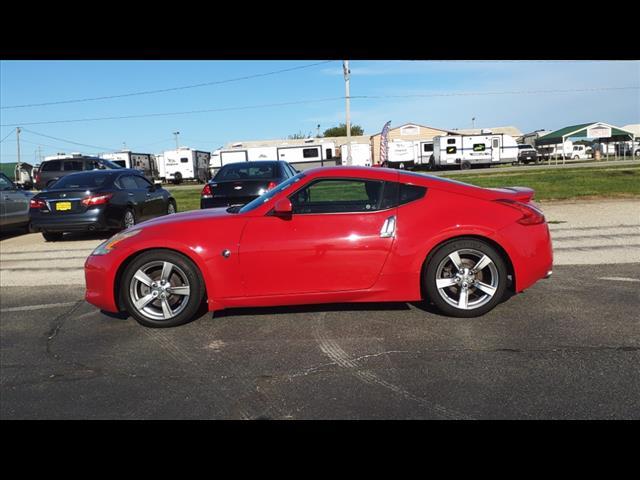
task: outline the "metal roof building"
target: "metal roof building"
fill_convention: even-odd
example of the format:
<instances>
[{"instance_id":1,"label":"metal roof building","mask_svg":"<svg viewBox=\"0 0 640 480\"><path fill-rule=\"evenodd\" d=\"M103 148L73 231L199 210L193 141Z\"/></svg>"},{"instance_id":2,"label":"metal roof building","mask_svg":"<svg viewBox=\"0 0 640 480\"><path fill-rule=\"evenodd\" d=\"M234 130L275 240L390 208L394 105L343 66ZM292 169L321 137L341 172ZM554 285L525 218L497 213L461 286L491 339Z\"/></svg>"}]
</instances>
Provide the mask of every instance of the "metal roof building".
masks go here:
<instances>
[{"instance_id":1,"label":"metal roof building","mask_svg":"<svg viewBox=\"0 0 640 480\"><path fill-rule=\"evenodd\" d=\"M626 141L633 139L634 133L603 122L594 122L569 126L549 133L538 139L536 143L540 145L563 144L567 139L572 137L598 139L604 141L616 142L621 141Z\"/></svg>"}]
</instances>

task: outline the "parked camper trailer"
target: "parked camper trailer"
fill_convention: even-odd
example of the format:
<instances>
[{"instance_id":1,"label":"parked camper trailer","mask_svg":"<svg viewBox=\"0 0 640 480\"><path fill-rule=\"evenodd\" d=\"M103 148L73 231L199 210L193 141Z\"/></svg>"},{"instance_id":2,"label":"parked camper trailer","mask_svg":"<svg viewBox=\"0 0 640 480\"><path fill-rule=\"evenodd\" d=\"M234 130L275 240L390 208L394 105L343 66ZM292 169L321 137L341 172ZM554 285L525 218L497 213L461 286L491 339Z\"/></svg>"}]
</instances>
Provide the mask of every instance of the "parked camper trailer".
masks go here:
<instances>
[{"instance_id":1,"label":"parked camper trailer","mask_svg":"<svg viewBox=\"0 0 640 480\"><path fill-rule=\"evenodd\" d=\"M514 138L505 134L495 134L488 132L478 135L456 135L438 136L434 138L433 151L433 160L429 165L434 169L445 167L456 166L463 169L467 169L474 165L483 165L488 166L495 164L517 162L518 147Z\"/></svg>"},{"instance_id":2,"label":"parked camper trailer","mask_svg":"<svg viewBox=\"0 0 640 480\"><path fill-rule=\"evenodd\" d=\"M204 183L209 179L209 163L211 155L209 152L200 151L185 147L182 147L176 150L169 150L164 152L160 155L156 156L158 167L159 177L164 181L178 184L187 180L193 180Z\"/></svg>"},{"instance_id":3,"label":"parked camper trailer","mask_svg":"<svg viewBox=\"0 0 640 480\"><path fill-rule=\"evenodd\" d=\"M418 163L422 165L429 165L430 161L433 156L434 143L432 139L431 141L415 141L419 146Z\"/></svg>"},{"instance_id":4,"label":"parked camper trailer","mask_svg":"<svg viewBox=\"0 0 640 480\"><path fill-rule=\"evenodd\" d=\"M145 176L152 179L154 178L158 178L158 174L153 155L148 153L135 153L128 150L118 152L103 154L100 157L111 161L125 168L129 168L139 170L144 173Z\"/></svg>"},{"instance_id":5,"label":"parked camper trailer","mask_svg":"<svg viewBox=\"0 0 640 480\"><path fill-rule=\"evenodd\" d=\"M292 165L295 169L303 170L320 166L328 166L337 164L336 149L335 143L332 142L320 141L313 139L309 139L310 141L302 145L294 145L290 146L284 145L277 147L277 159L285 161Z\"/></svg>"},{"instance_id":6,"label":"parked camper trailer","mask_svg":"<svg viewBox=\"0 0 640 480\"><path fill-rule=\"evenodd\" d=\"M404 169L409 169L414 167L419 157L419 142L397 140L388 142L387 162L381 166L386 167Z\"/></svg>"},{"instance_id":7,"label":"parked camper trailer","mask_svg":"<svg viewBox=\"0 0 640 480\"><path fill-rule=\"evenodd\" d=\"M370 144L356 143L351 143L351 166L366 166L368 167L372 165L372 157L371 146ZM341 156L340 165L347 165L348 151L347 145L342 145L340 150Z\"/></svg>"}]
</instances>

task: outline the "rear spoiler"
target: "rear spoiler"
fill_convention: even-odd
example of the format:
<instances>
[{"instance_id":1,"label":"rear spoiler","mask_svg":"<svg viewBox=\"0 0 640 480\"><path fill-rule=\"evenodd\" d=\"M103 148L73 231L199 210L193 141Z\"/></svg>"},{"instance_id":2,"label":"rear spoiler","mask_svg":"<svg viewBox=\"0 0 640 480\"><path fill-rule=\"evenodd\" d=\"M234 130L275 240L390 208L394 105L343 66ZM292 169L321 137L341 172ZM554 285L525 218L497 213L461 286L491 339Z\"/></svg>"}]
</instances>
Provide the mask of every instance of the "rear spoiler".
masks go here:
<instances>
[{"instance_id":1,"label":"rear spoiler","mask_svg":"<svg viewBox=\"0 0 640 480\"><path fill-rule=\"evenodd\" d=\"M526 187L504 187L502 188L489 188L487 189L499 193L503 193L505 194L503 198L525 203L529 202L533 199L535 192L533 189Z\"/></svg>"}]
</instances>

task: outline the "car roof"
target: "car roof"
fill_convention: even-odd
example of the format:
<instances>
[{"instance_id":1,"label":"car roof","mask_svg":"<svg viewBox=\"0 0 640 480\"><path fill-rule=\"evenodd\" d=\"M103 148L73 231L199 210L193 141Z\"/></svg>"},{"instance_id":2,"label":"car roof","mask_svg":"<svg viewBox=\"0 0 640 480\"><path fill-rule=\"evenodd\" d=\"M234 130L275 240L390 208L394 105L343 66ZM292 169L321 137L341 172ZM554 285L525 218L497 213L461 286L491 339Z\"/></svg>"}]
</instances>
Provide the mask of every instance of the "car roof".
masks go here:
<instances>
[{"instance_id":1,"label":"car roof","mask_svg":"<svg viewBox=\"0 0 640 480\"><path fill-rule=\"evenodd\" d=\"M279 160L259 160L255 161L246 161L229 163L222 166L224 167L228 166L243 165L256 165L267 164L286 163L285 161Z\"/></svg>"}]
</instances>

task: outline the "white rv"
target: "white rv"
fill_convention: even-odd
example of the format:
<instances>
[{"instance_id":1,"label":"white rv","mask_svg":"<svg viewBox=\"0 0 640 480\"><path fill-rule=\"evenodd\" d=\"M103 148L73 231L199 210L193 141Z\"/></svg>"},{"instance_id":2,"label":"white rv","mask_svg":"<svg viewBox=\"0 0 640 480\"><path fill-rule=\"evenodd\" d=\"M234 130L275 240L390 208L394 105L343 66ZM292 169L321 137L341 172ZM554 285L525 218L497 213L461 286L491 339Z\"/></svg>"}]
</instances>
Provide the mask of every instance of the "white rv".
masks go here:
<instances>
[{"instance_id":1,"label":"white rv","mask_svg":"<svg viewBox=\"0 0 640 480\"><path fill-rule=\"evenodd\" d=\"M333 142L316 139L308 139L302 144L289 145L285 140L281 144L273 146L245 147L241 144L234 145L230 148L220 149L213 152L210 165L212 171L226 164L247 161L272 160L281 160L289 163L296 168L301 170L319 166L336 165L336 146Z\"/></svg>"},{"instance_id":2,"label":"white rv","mask_svg":"<svg viewBox=\"0 0 640 480\"><path fill-rule=\"evenodd\" d=\"M156 178L158 174L153 155L146 153L134 153L128 150L118 152L103 154L99 157L109 160L126 168L136 169L141 171L149 178Z\"/></svg>"},{"instance_id":3,"label":"white rv","mask_svg":"<svg viewBox=\"0 0 640 480\"><path fill-rule=\"evenodd\" d=\"M419 155L418 148L419 150L419 143L414 141L409 141L396 140L388 142L387 155L387 164L381 166L401 169L412 168L417 162Z\"/></svg>"},{"instance_id":4,"label":"white rv","mask_svg":"<svg viewBox=\"0 0 640 480\"><path fill-rule=\"evenodd\" d=\"M172 182L178 184L186 180L193 180L204 183L209 179L209 163L211 155L210 152L200 151L185 147L182 147L176 150L168 150L155 157L158 164L159 178L167 182Z\"/></svg>"},{"instance_id":5,"label":"white rv","mask_svg":"<svg viewBox=\"0 0 640 480\"><path fill-rule=\"evenodd\" d=\"M434 138L433 149L433 159L430 165L432 169L454 166L464 169L468 169L473 165L487 165L517 162L518 147L514 138L505 134L494 134L487 131L479 135L456 135L438 136Z\"/></svg>"},{"instance_id":6,"label":"white rv","mask_svg":"<svg viewBox=\"0 0 640 480\"><path fill-rule=\"evenodd\" d=\"M351 166L365 166L370 167L372 164L371 144L355 143L351 143ZM341 154L341 165L347 165L348 151L347 145L342 145L340 150Z\"/></svg>"}]
</instances>

